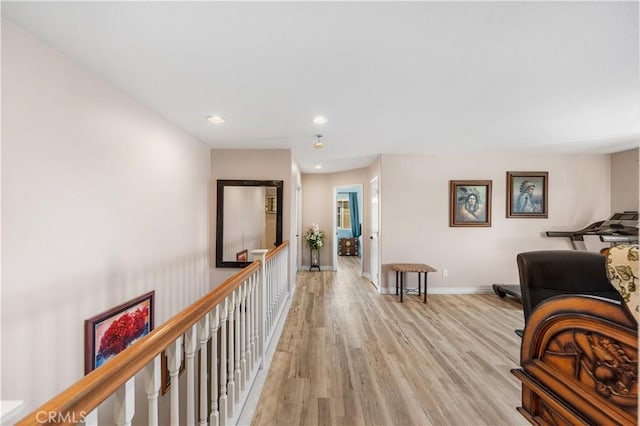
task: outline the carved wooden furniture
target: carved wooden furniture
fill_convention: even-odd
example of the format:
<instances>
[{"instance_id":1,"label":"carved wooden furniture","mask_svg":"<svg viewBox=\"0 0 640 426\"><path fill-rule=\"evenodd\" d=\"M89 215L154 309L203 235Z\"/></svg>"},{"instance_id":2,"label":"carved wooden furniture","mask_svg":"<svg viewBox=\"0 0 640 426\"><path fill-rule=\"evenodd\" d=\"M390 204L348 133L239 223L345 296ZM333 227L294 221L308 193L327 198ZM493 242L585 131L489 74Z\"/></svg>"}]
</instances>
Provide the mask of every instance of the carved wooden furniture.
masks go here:
<instances>
[{"instance_id":1,"label":"carved wooden furniture","mask_svg":"<svg viewBox=\"0 0 640 426\"><path fill-rule=\"evenodd\" d=\"M396 272L396 295L400 294L400 302L403 302L404 284L404 279L407 272L418 272L418 295L421 295L421 274L424 273L424 298L423 303L426 303L427 299L427 276L428 272L436 272L437 270L429 265L423 264L399 263L389 265L391 269Z\"/></svg>"},{"instance_id":2,"label":"carved wooden furniture","mask_svg":"<svg viewBox=\"0 0 640 426\"><path fill-rule=\"evenodd\" d=\"M359 245L358 238L339 238L339 256L358 256L359 250Z\"/></svg>"},{"instance_id":3,"label":"carved wooden furniture","mask_svg":"<svg viewBox=\"0 0 640 426\"><path fill-rule=\"evenodd\" d=\"M522 383L522 406L518 408L519 412L533 424L574 425L626 425L637 424L638 411L637 378L638 369L637 348L638 342L637 323L626 308L618 302L590 296L557 296L540 304L532 313L525 328L521 349L521 368L511 371Z\"/></svg>"}]
</instances>

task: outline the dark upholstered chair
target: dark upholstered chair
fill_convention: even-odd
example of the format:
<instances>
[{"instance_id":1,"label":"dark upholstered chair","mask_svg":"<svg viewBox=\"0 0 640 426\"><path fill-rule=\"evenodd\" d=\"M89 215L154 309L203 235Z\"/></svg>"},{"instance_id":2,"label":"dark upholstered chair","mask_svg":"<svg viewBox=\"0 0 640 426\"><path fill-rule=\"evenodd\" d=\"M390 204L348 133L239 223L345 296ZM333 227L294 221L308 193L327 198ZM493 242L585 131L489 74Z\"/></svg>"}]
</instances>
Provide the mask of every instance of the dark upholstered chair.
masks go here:
<instances>
[{"instance_id":1,"label":"dark upholstered chair","mask_svg":"<svg viewBox=\"0 0 640 426\"><path fill-rule=\"evenodd\" d=\"M583 251L555 250L546 250L521 253L517 255L517 262L519 274L525 323L525 326L534 308L543 301L554 296L572 294L582 294L602 297L620 302L621 298L619 294L609 281L606 270L606 257L598 253Z\"/></svg>"}]
</instances>

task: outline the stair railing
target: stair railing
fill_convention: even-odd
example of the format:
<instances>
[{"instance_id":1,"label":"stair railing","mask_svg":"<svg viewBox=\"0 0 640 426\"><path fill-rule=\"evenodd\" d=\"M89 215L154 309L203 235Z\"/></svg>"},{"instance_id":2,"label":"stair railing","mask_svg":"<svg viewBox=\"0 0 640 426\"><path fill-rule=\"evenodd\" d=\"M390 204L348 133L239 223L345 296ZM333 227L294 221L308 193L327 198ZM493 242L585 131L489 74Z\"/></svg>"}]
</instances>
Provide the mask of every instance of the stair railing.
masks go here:
<instances>
[{"instance_id":1,"label":"stair railing","mask_svg":"<svg viewBox=\"0 0 640 426\"><path fill-rule=\"evenodd\" d=\"M146 424L159 425L159 397L161 386L161 355L166 352L169 383L170 420L170 425L193 424L220 426L236 424L260 369L264 366L265 352L275 335L276 326L284 312L289 294L288 271L288 241L271 251L263 250L252 250L255 261L212 291L95 370L20 420L16 425L66 425L80 423L87 425L107 424L130 425L135 415L146 416ZM144 389L148 400L146 410L135 410L135 385L142 378ZM186 398L180 398L179 376L183 363L186 376ZM112 404L113 416L102 409Z\"/></svg>"}]
</instances>

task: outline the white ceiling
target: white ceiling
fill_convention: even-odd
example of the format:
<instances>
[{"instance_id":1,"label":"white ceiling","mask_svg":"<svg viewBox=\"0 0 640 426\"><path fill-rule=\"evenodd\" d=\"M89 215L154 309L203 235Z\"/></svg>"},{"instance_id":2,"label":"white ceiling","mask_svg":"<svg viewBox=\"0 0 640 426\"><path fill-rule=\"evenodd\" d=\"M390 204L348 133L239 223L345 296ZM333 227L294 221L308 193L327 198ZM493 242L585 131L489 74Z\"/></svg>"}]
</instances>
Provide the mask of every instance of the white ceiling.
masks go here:
<instances>
[{"instance_id":1,"label":"white ceiling","mask_svg":"<svg viewBox=\"0 0 640 426\"><path fill-rule=\"evenodd\" d=\"M291 148L302 172L330 172L366 166L380 153L483 152L615 152L640 145L640 114L638 2L195 2L2 2L2 16L101 75L104 79L213 148ZM224 125L213 125L204 118L218 113L228 120ZM311 120L317 113L326 116L328 123L317 126ZM325 148L319 151L311 147L321 132Z\"/></svg>"}]
</instances>

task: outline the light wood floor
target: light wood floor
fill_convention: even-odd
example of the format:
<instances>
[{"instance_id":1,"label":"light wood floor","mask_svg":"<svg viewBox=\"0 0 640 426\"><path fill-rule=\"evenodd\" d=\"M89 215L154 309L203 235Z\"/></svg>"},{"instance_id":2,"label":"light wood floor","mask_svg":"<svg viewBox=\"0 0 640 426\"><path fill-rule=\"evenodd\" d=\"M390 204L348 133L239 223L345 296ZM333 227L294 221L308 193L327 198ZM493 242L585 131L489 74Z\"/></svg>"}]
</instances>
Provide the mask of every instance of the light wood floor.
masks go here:
<instances>
[{"instance_id":1,"label":"light wood floor","mask_svg":"<svg viewBox=\"0 0 640 426\"><path fill-rule=\"evenodd\" d=\"M512 330L523 327L522 307L512 299L501 299L494 295L429 295L427 305L414 295L406 296L402 305L396 295L379 295L370 283L360 277L360 267L355 258L339 257L341 264L338 272L299 272L297 289L253 419L253 425L502 425L527 424L514 408L520 405L520 384L508 371L518 365L520 340Z\"/></svg>"}]
</instances>

